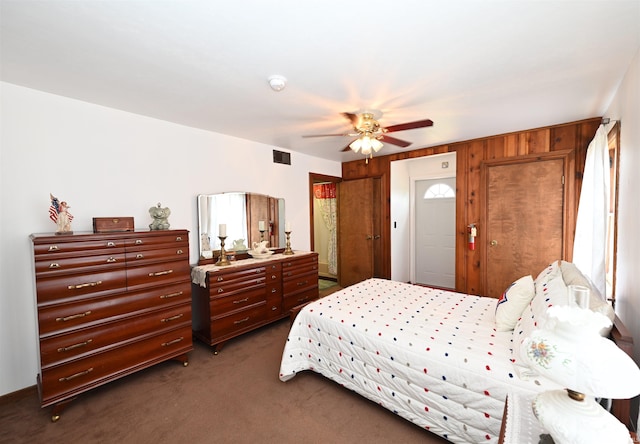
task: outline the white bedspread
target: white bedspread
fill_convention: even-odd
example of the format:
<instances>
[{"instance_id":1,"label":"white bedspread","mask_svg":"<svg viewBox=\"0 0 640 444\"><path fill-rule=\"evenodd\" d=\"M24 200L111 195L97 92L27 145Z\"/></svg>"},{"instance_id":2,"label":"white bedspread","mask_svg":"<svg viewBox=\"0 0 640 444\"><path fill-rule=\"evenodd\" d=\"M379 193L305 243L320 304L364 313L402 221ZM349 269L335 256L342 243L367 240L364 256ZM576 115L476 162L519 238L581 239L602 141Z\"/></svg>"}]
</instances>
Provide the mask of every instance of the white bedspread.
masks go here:
<instances>
[{"instance_id":1,"label":"white bedspread","mask_svg":"<svg viewBox=\"0 0 640 444\"><path fill-rule=\"evenodd\" d=\"M312 370L374 401L416 424L453 442L468 443L497 443L506 396L510 391L529 395L543 390L558 389L557 385L540 376L526 380L518 378L511 361L512 332L497 332L494 327L496 299L473 296L380 279L371 279L347 288L307 305L299 314L293 324L284 349L280 371L280 380L287 381L303 370Z\"/></svg>"}]
</instances>

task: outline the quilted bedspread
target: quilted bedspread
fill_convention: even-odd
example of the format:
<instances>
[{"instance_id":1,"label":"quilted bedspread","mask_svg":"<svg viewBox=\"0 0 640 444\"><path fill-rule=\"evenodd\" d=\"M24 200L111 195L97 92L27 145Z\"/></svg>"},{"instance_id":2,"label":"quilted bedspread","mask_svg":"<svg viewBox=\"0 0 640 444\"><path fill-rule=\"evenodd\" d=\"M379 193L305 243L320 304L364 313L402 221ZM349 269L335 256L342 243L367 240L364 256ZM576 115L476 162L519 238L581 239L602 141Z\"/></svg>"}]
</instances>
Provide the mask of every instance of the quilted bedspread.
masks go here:
<instances>
[{"instance_id":1,"label":"quilted bedspread","mask_svg":"<svg viewBox=\"0 0 640 444\"><path fill-rule=\"evenodd\" d=\"M369 279L320 299L306 306L295 319L285 345L280 368L280 380L287 381L303 370L312 370L377 403L416 424L453 442L468 443L497 443L506 396L510 391L527 395L560 387L541 376L521 380L512 363L512 332L496 332L494 318L496 299L469 295L381 279Z\"/></svg>"}]
</instances>

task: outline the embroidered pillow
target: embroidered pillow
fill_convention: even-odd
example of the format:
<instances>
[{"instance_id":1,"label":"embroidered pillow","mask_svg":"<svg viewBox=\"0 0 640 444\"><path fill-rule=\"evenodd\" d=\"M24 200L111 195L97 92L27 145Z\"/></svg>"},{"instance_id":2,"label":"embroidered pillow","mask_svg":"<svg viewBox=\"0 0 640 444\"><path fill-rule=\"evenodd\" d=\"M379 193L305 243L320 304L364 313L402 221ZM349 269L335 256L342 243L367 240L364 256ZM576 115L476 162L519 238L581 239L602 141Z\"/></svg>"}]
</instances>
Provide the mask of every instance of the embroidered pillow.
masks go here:
<instances>
[{"instance_id":1,"label":"embroidered pillow","mask_svg":"<svg viewBox=\"0 0 640 444\"><path fill-rule=\"evenodd\" d=\"M556 262L545 269L535 280L535 294L532 300L525 308L520 318L516 323L513 332L513 338L512 361L515 366L527 366L521 356L521 349L523 341L536 329L544 318L544 314L548 308L554 305L568 305L568 301L567 288L563 280L559 266Z\"/></svg>"},{"instance_id":2,"label":"embroidered pillow","mask_svg":"<svg viewBox=\"0 0 640 444\"><path fill-rule=\"evenodd\" d=\"M527 275L515 281L506 289L497 303L495 315L496 329L499 331L506 331L513 330L518 320L521 316L523 311L534 297L535 293L534 281L531 275Z\"/></svg>"}]
</instances>

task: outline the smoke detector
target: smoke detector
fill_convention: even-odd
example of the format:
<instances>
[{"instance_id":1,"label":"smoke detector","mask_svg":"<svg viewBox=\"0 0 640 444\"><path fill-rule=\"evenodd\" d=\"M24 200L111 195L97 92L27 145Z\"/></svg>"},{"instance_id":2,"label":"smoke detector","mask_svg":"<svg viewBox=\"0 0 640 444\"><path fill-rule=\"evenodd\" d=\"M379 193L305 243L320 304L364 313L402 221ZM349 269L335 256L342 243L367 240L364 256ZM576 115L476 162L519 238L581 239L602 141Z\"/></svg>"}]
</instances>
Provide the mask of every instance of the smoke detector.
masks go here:
<instances>
[{"instance_id":1,"label":"smoke detector","mask_svg":"<svg viewBox=\"0 0 640 444\"><path fill-rule=\"evenodd\" d=\"M277 92L282 90L285 88L287 80L286 78L280 75L273 75L268 78L268 79L271 89Z\"/></svg>"}]
</instances>

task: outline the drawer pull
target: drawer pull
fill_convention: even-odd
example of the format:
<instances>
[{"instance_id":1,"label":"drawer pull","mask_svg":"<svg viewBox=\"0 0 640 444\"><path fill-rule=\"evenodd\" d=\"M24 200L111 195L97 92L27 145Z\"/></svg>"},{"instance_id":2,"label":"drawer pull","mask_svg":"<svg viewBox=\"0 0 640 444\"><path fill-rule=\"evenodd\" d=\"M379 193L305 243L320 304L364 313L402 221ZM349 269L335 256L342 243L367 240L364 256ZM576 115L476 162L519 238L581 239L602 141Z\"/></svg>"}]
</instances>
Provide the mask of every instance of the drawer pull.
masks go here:
<instances>
[{"instance_id":1,"label":"drawer pull","mask_svg":"<svg viewBox=\"0 0 640 444\"><path fill-rule=\"evenodd\" d=\"M240 324L246 322L251 318L249 317L245 317L247 318L244 318L240 320L234 321L234 324Z\"/></svg>"},{"instance_id":2,"label":"drawer pull","mask_svg":"<svg viewBox=\"0 0 640 444\"><path fill-rule=\"evenodd\" d=\"M144 258L144 254L140 253L139 252L136 256L136 259L142 259Z\"/></svg>"},{"instance_id":3,"label":"drawer pull","mask_svg":"<svg viewBox=\"0 0 640 444\"><path fill-rule=\"evenodd\" d=\"M161 322L168 322L179 319L180 318L184 315L183 314L179 314L174 316L162 319L161 318Z\"/></svg>"},{"instance_id":4,"label":"drawer pull","mask_svg":"<svg viewBox=\"0 0 640 444\"><path fill-rule=\"evenodd\" d=\"M50 264L49 268L52 269L60 268L60 264L55 262Z\"/></svg>"},{"instance_id":5,"label":"drawer pull","mask_svg":"<svg viewBox=\"0 0 640 444\"><path fill-rule=\"evenodd\" d=\"M59 249L60 248L56 245L51 245L48 249L48 251L58 251Z\"/></svg>"},{"instance_id":6,"label":"drawer pull","mask_svg":"<svg viewBox=\"0 0 640 444\"><path fill-rule=\"evenodd\" d=\"M224 291L224 289L220 288L216 291L219 293L225 292Z\"/></svg>"},{"instance_id":7,"label":"drawer pull","mask_svg":"<svg viewBox=\"0 0 640 444\"><path fill-rule=\"evenodd\" d=\"M93 367L83 371L66 377L59 378L59 382L64 382L69 381L78 377L84 376L93 371Z\"/></svg>"},{"instance_id":8,"label":"drawer pull","mask_svg":"<svg viewBox=\"0 0 640 444\"><path fill-rule=\"evenodd\" d=\"M271 292L274 293L278 292L277 291L277 289L276 288L272 288Z\"/></svg>"},{"instance_id":9,"label":"drawer pull","mask_svg":"<svg viewBox=\"0 0 640 444\"><path fill-rule=\"evenodd\" d=\"M184 338L182 337L180 337L173 340L166 342L165 342L161 344L163 347L172 345L177 343L183 340Z\"/></svg>"},{"instance_id":10,"label":"drawer pull","mask_svg":"<svg viewBox=\"0 0 640 444\"><path fill-rule=\"evenodd\" d=\"M116 246L115 242L111 241L108 241L106 245L108 246L106 247L114 247Z\"/></svg>"},{"instance_id":11,"label":"drawer pull","mask_svg":"<svg viewBox=\"0 0 640 444\"><path fill-rule=\"evenodd\" d=\"M298 302L303 302L309 299L308 295L307 297L301 298L298 299Z\"/></svg>"},{"instance_id":12,"label":"drawer pull","mask_svg":"<svg viewBox=\"0 0 640 444\"><path fill-rule=\"evenodd\" d=\"M60 317L56 318L56 322L64 322L75 319L85 317L91 314L91 311L87 311L83 313L80 313L64 317Z\"/></svg>"},{"instance_id":13,"label":"drawer pull","mask_svg":"<svg viewBox=\"0 0 640 444\"><path fill-rule=\"evenodd\" d=\"M181 236L177 236L176 239L176 241L182 241L182 237Z\"/></svg>"},{"instance_id":14,"label":"drawer pull","mask_svg":"<svg viewBox=\"0 0 640 444\"><path fill-rule=\"evenodd\" d=\"M91 343L93 339L89 339L89 340L79 343L64 347L58 348L57 351L60 352L64 352L72 350L81 347L85 346Z\"/></svg>"},{"instance_id":15,"label":"drawer pull","mask_svg":"<svg viewBox=\"0 0 640 444\"><path fill-rule=\"evenodd\" d=\"M308 280L305 281L301 282L298 282L297 285L299 286L303 286L308 284Z\"/></svg>"},{"instance_id":16,"label":"drawer pull","mask_svg":"<svg viewBox=\"0 0 640 444\"><path fill-rule=\"evenodd\" d=\"M85 288L86 287L94 287L98 285L102 284L102 281L95 281L97 282L92 282L75 285L72 285L68 286L68 288L69 290Z\"/></svg>"},{"instance_id":17,"label":"drawer pull","mask_svg":"<svg viewBox=\"0 0 640 444\"><path fill-rule=\"evenodd\" d=\"M272 279L276 280L275 279L278 277L276 275L272 275Z\"/></svg>"},{"instance_id":18,"label":"drawer pull","mask_svg":"<svg viewBox=\"0 0 640 444\"><path fill-rule=\"evenodd\" d=\"M170 294L162 295L159 297L162 299L167 299L179 296L183 294L183 292L181 291L177 292L171 293Z\"/></svg>"},{"instance_id":19,"label":"drawer pull","mask_svg":"<svg viewBox=\"0 0 640 444\"><path fill-rule=\"evenodd\" d=\"M136 239L135 242L136 245L140 245L143 244L143 240L139 239Z\"/></svg>"},{"instance_id":20,"label":"drawer pull","mask_svg":"<svg viewBox=\"0 0 640 444\"><path fill-rule=\"evenodd\" d=\"M224 280L224 278L220 276L217 278L218 283L219 282L220 282Z\"/></svg>"},{"instance_id":21,"label":"drawer pull","mask_svg":"<svg viewBox=\"0 0 640 444\"><path fill-rule=\"evenodd\" d=\"M239 300L234 300L233 302L234 304L238 304L242 303L247 302L249 298L247 297Z\"/></svg>"},{"instance_id":22,"label":"drawer pull","mask_svg":"<svg viewBox=\"0 0 640 444\"><path fill-rule=\"evenodd\" d=\"M175 253L179 254L183 254L183 250L181 249L180 249Z\"/></svg>"},{"instance_id":23,"label":"drawer pull","mask_svg":"<svg viewBox=\"0 0 640 444\"><path fill-rule=\"evenodd\" d=\"M171 270L167 270L159 272L151 273L150 272L148 276L152 277L157 276L167 275L173 273L173 272L172 268Z\"/></svg>"},{"instance_id":24,"label":"drawer pull","mask_svg":"<svg viewBox=\"0 0 640 444\"><path fill-rule=\"evenodd\" d=\"M117 259L113 257L109 257L107 260L107 263L113 263L117 262Z\"/></svg>"}]
</instances>

